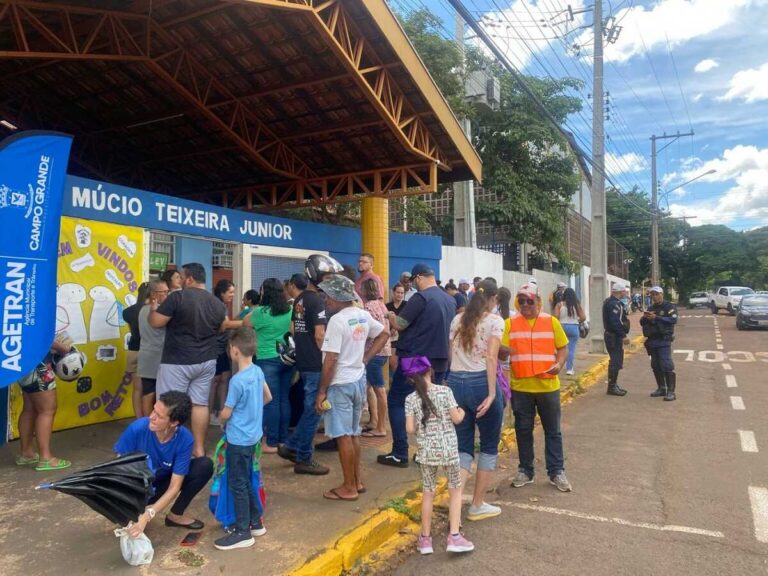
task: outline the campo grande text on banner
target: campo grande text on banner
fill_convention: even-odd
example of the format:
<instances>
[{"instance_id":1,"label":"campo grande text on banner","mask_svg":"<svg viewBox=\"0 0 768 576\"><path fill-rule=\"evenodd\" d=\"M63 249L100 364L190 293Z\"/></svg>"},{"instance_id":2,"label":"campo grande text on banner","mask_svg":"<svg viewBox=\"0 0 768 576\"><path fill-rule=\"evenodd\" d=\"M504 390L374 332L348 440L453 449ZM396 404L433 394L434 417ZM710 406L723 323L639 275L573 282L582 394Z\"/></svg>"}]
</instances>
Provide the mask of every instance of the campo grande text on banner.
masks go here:
<instances>
[{"instance_id":1,"label":"campo grande text on banner","mask_svg":"<svg viewBox=\"0 0 768 576\"><path fill-rule=\"evenodd\" d=\"M57 247L62 206L62 194L72 140L71 136L50 132L20 132L0 142L0 286L0 301L2 308L0 323L0 388L5 387L31 372L47 353L53 340L55 311L51 303L55 301Z\"/></svg>"}]
</instances>

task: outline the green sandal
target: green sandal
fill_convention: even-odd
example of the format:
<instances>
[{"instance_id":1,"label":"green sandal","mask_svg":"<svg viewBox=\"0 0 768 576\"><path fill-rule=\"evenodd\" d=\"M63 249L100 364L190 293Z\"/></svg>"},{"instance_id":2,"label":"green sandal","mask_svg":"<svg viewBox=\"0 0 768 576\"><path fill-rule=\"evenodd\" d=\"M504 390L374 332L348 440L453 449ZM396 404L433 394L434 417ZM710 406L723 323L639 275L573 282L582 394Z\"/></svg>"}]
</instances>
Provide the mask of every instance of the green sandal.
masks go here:
<instances>
[{"instance_id":1,"label":"green sandal","mask_svg":"<svg viewBox=\"0 0 768 576\"><path fill-rule=\"evenodd\" d=\"M71 467L71 462L67 460L59 458L56 458L57 462L56 464L50 464L53 459L47 460L40 460L38 464L35 468L36 471L49 471L65 469Z\"/></svg>"},{"instance_id":2,"label":"green sandal","mask_svg":"<svg viewBox=\"0 0 768 576\"><path fill-rule=\"evenodd\" d=\"M33 464L37 464L39 461L39 455L35 454L34 456L30 457L18 456L15 462L17 466L23 466Z\"/></svg>"}]
</instances>

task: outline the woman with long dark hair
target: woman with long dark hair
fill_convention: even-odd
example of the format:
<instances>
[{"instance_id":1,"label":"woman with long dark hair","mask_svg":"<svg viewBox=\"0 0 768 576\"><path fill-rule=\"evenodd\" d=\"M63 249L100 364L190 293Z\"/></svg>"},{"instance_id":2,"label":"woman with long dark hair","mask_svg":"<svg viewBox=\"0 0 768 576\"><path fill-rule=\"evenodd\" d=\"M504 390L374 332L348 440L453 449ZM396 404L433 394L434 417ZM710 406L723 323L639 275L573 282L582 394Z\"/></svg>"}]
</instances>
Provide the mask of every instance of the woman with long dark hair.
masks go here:
<instances>
[{"instance_id":1,"label":"woman with long dark hair","mask_svg":"<svg viewBox=\"0 0 768 576\"><path fill-rule=\"evenodd\" d=\"M264 453L276 453L279 445L284 444L288 436L288 429L291 413L289 394L294 368L283 363L277 350L277 342L283 342L284 336L290 329L291 315L291 307L288 303L283 282L276 278L268 278L263 281L260 291L260 303L246 319L255 330L257 338L256 365L260 367L274 399L264 409L265 445L263 449Z\"/></svg>"},{"instance_id":2,"label":"woman with long dark hair","mask_svg":"<svg viewBox=\"0 0 768 576\"><path fill-rule=\"evenodd\" d=\"M217 360L215 375L211 388L209 398L209 408L212 415L212 424L218 425L218 413L224 406L228 390L228 385L231 374L231 362L227 350L229 335L229 331L243 326L242 320L232 320L229 316L235 293L235 285L229 279L221 279L216 284L213 292L215 296L223 302L227 310L227 316L224 322L224 326L227 331L218 335L217 340L219 354Z\"/></svg>"},{"instance_id":3,"label":"woman with long dark hair","mask_svg":"<svg viewBox=\"0 0 768 576\"><path fill-rule=\"evenodd\" d=\"M574 362L576 350L579 338L579 324L586 320L586 315L576 295L575 291L571 288L566 288L561 301L556 304L554 311L554 316L558 318L569 340L568 347L568 355L566 363L566 375L574 375Z\"/></svg>"},{"instance_id":4,"label":"woman with long dark hair","mask_svg":"<svg viewBox=\"0 0 768 576\"><path fill-rule=\"evenodd\" d=\"M500 340L504 330L504 322L500 316L493 314L498 290L496 283L489 280L484 280L479 283L473 296L462 313L458 314L451 323L449 334L451 359L450 370L447 382L458 404L467 415L457 428L462 479L462 487L466 485L474 458L475 444L475 428L479 429L480 447L473 500L468 512L468 520L479 520L499 515L501 508L486 503L483 499L497 464L500 435L503 416L503 399L497 383L497 368Z\"/></svg>"}]
</instances>

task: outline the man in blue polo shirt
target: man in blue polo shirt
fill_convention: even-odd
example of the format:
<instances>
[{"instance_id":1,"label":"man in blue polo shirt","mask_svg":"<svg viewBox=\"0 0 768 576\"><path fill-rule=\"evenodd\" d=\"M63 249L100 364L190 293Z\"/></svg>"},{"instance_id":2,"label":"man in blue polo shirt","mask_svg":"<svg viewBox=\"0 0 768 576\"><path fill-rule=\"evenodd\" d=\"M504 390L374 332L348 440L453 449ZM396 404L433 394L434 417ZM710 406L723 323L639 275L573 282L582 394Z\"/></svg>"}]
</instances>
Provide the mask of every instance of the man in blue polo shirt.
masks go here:
<instances>
[{"instance_id":1,"label":"man in blue polo shirt","mask_svg":"<svg viewBox=\"0 0 768 576\"><path fill-rule=\"evenodd\" d=\"M398 348L399 359L420 356L427 356L434 370L433 383L444 383L449 364L449 350L448 339L450 324L456 313L456 301L440 288L436 283L434 270L425 264L416 264L411 271L411 283L416 286L418 292L412 296L400 314L390 313L390 326L399 331ZM398 366L393 376L388 398L388 410L393 439L392 452L385 455L379 455L377 460L380 464L404 468L408 466L408 441L405 426L405 399L414 389Z\"/></svg>"}]
</instances>

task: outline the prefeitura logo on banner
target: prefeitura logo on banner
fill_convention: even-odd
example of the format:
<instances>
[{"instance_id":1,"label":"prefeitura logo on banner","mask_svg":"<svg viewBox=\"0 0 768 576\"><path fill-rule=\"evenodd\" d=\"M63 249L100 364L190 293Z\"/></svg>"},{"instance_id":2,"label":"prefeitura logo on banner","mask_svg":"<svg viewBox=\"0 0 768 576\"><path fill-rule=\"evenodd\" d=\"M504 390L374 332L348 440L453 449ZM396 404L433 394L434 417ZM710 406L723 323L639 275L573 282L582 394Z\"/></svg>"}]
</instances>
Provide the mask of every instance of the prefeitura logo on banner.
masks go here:
<instances>
[{"instance_id":1,"label":"prefeitura logo on banner","mask_svg":"<svg viewBox=\"0 0 768 576\"><path fill-rule=\"evenodd\" d=\"M56 291L56 261L61 212L63 185L71 141L70 136L38 132L17 134L0 143L0 230L3 238L0 261L0 387L6 386L31 371L47 352L54 335Z\"/></svg>"}]
</instances>

